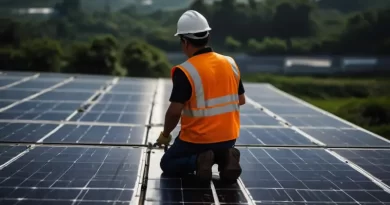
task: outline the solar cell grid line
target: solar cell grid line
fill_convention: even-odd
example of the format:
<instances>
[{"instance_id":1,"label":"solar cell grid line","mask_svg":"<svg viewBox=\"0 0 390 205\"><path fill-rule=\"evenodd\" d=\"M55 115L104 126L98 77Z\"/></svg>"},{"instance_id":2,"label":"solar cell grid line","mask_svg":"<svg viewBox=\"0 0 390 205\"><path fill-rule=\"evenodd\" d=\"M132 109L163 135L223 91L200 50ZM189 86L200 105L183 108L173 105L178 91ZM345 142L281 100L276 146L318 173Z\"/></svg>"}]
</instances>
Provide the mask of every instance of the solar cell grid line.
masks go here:
<instances>
[{"instance_id":1,"label":"solar cell grid line","mask_svg":"<svg viewBox=\"0 0 390 205\"><path fill-rule=\"evenodd\" d=\"M90 108L90 111L94 111L113 112L133 112L136 110L141 111L145 111L150 110L152 105L147 104L131 103L122 102L114 103L108 103L96 102L94 106Z\"/></svg>"},{"instance_id":2,"label":"solar cell grid line","mask_svg":"<svg viewBox=\"0 0 390 205\"><path fill-rule=\"evenodd\" d=\"M5 107L15 102L15 100L0 100L0 108Z\"/></svg>"},{"instance_id":3,"label":"solar cell grid line","mask_svg":"<svg viewBox=\"0 0 390 205\"><path fill-rule=\"evenodd\" d=\"M3 82L3 78L0 82L0 86L0 90L4 89L8 89L9 88L17 85L32 79L34 79L40 76L38 75L40 74L34 74L36 75L29 76L13 82L9 84L3 85L1 82L2 80Z\"/></svg>"},{"instance_id":4,"label":"solar cell grid line","mask_svg":"<svg viewBox=\"0 0 390 205\"><path fill-rule=\"evenodd\" d=\"M51 132L53 129L57 127L57 125L51 124L34 124L14 123L0 123L0 142L36 142L44 136Z\"/></svg>"},{"instance_id":5,"label":"solar cell grid line","mask_svg":"<svg viewBox=\"0 0 390 205\"><path fill-rule=\"evenodd\" d=\"M39 92L40 91L34 90L22 90L10 89L6 89L4 90L0 90L1 101L2 100L12 100L16 102L23 99L35 94Z\"/></svg>"},{"instance_id":6,"label":"solar cell grid line","mask_svg":"<svg viewBox=\"0 0 390 205\"><path fill-rule=\"evenodd\" d=\"M66 119L70 115L78 109L81 105L81 103L76 103L58 102L54 103L52 102L30 101L26 101L11 108L1 113L0 114L0 119L23 119L50 120L57 121Z\"/></svg>"},{"instance_id":7,"label":"solar cell grid line","mask_svg":"<svg viewBox=\"0 0 390 205\"><path fill-rule=\"evenodd\" d=\"M22 99L8 106L1 108L0 107L0 112L2 112L21 103L32 99L37 97L38 96L48 92L64 84L65 84L70 82L75 78L71 77L67 79L66 80L59 83L53 86L43 90L28 97Z\"/></svg>"},{"instance_id":8,"label":"solar cell grid line","mask_svg":"<svg viewBox=\"0 0 390 205\"><path fill-rule=\"evenodd\" d=\"M13 107L6 111L17 111L15 112L22 111L35 111L39 112L56 111L70 111L72 112L77 109L81 106L81 103L79 102L58 101L46 102L48 101L38 101L30 100L17 105Z\"/></svg>"},{"instance_id":9,"label":"solar cell grid line","mask_svg":"<svg viewBox=\"0 0 390 205\"><path fill-rule=\"evenodd\" d=\"M0 192L2 196L3 202L12 204L18 201L28 204L46 203L53 202L63 204L74 202L78 204L81 202L95 204L106 202L112 203L117 202L121 204L125 203L129 204L135 197L134 193L137 192L143 152L143 148L102 148L80 147L35 147L26 154L10 164L0 171Z\"/></svg>"},{"instance_id":10,"label":"solar cell grid line","mask_svg":"<svg viewBox=\"0 0 390 205\"><path fill-rule=\"evenodd\" d=\"M181 177L183 178L165 176L162 172L159 166L161 158L163 154L163 150L155 150L150 154L150 159L149 172L147 180L147 186L145 200L145 204L152 204L156 203L161 204L165 203L168 204L181 204L183 203L194 204L198 203L202 204L211 204L215 202L211 188L210 183L200 183L192 176Z\"/></svg>"},{"instance_id":11,"label":"solar cell grid line","mask_svg":"<svg viewBox=\"0 0 390 205\"><path fill-rule=\"evenodd\" d=\"M143 124L149 124L149 119L151 110L151 106L146 113L142 111L138 110L136 110L130 113L131 112L115 112L89 111L97 104L95 103L88 108L88 110L75 116L72 120L75 121L88 121L95 122L95 121L99 122L120 123ZM99 97L101 98L96 101L99 102L105 102L103 101L102 101L105 97L110 91L114 85L116 83L114 83ZM150 105L153 104L151 100Z\"/></svg>"},{"instance_id":12,"label":"solar cell grid line","mask_svg":"<svg viewBox=\"0 0 390 205\"><path fill-rule=\"evenodd\" d=\"M50 137L50 136L61 128L61 127L65 125L63 124L64 123L60 124L50 132L41 138L36 142L40 143L43 142L46 138ZM98 90L85 101L84 100L84 104L85 104L89 103L99 95L102 94L100 90ZM78 114L78 110L75 110L74 112L67 117L64 121L69 121L73 118ZM113 85L114 84L117 82L118 78L114 78L112 81ZM110 87L110 86L106 88L107 89L111 88ZM105 91L104 89L103 93L103 95Z\"/></svg>"},{"instance_id":13,"label":"solar cell grid line","mask_svg":"<svg viewBox=\"0 0 390 205\"><path fill-rule=\"evenodd\" d=\"M283 104L277 105L268 104L263 106L277 115L283 116L292 115L313 115L315 116L320 115L324 115L320 112L318 112L318 111L303 105L295 105Z\"/></svg>"},{"instance_id":14,"label":"solar cell grid line","mask_svg":"<svg viewBox=\"0 0 390 205\"><path fill-rule=\"evenodd\" d=\"M353 163L376 178L380 181L384 183L390 189L390 150L378 149L370 149L372 150L364 149L366 150L358 149L332 149L330 150L341 156L348 161Z\"/></svg>"},{"instance_id":15,"label":"solar cell grid line","mask_svg":"<svg viewBox=\"0 0 390 205\"><path fill-rule=\"evenodd\" d=\"M85 82L80 81L78 82L73 82L59 87L55 90L63 91L84 90L99 90L103 88L108 85L109 81L101 81L93 82L89 81Z\"/></svg>"},{"instance_id":16,"label":"solar cell grid line","mask_svg":"<svg viewBox=\"0 0 390 205\"><path fill-rule=\"evenodd\" d=\"M293 204L298 203L327 203L336 204L343 203L347 204L372 203L386 203L390 202L390 193L386 192L383 188L378 186L370 179L366 177L347 164L322 149L306 149L298 148L294 149L276 148L239 148L241 155L241 164L243 171L241 175L241 179L252 198L256 202Z\"/></svg>"},{"instance_id":17,"label":"solar cell grid line","mask_svg":"<svg viewBox=\"0 0 390 205\"><path fill-rule=\"evenodd\" d=\"M305 136L295 130L288 127L281 127L283 126L275 127L249 126L251 127L241 126L239 138L238 136L237 140L236 145L245 145L258 146L262 145L277 146L313 146L320 145L316 141L312 141ZM155 142L163 128L163 126L154 126L149 129L148 136L148 142ZM180 131L180 126L178 126L171 132L173 139L170 144L173 144L174 140L178 135Z\"/></svg>"},{"instance_id":18,"label":"solar cell grid line","mask_svg":"<svg viewBox=\"0 0 390 205\"><path fill-rule=\"evenodd\" d=\"M9 161L16 157L20 154L28 149L28 147L24 146L14 146L0 145L0 170L6 166L7 165ZM1 203L1 199L0 201Z\"/></svg>"},{"instance_id":19,"label":"solar cell grid line","mask_svg":"<svg viewBox=\"0 0 390 205\"><path fill-rule=\"evenodd\" d=\"M317 139L330 146L338 146L351 147L355 146L370 147L372 146L377 147L381 147L381 146L390 148L390 143L382 139L374 137L370 134L362 131L358 129L350 128L352 129L339 129L331 128L327 129L317 128L299 128L299 129L313 137Z\"/></svg>"},{"instance_id":20,"label":"solar cell grid line","mask_svg":"<svg viewBox=\"0 0 390 205\"><path fill-rule=\"evenodd\" d=\"M77 90L79 91L73 90L72 91L58 90L54 89L54 90L48 92L41 95L34 99L34 100L45 101L56 99L60 101L76 101L83 102L90 98L89 97L97 92L100 92L100 90Z\"/></svg>"},{"instance_id":21,"label":"solar cell grid line","mask_svg":"<svg viewBox=\"0 0 390 205\"><path fill-rule=\"evenodd\" d=\"M12 87L12 89L19 89L38 90L42 90L50 87L64 80L66 80L66 78L62 78L57 80L52 79L42 78L39 77L39 78L29 80L19 84Z\"/></svg>"},{"instance_id":22,"label":"solar cell grid line","mask_svg":"<svg viewBox=\"0 0 390 205\"><path fill-rule=\"evenodd\" d=\"M135 126L131 127L127 126L108 126L86 125L64 125L51 135L42 142L45 143L72 143L79 144L77 143L100 144L118 144L129 145L127 144L135 145L139 144L140 145L145 143L147 131L146 127L139 127Z\"/></svg>"},{"instance_id":23,"label":"solar cell grid line","mask_svg":"<svg viewBox=\"0 0 390 205\"><path fill-rule=\"evenodd\" d=\"M7 111L9 110L0 113L0 119L19 120L19 119L36 120L44 120L59 121L64 120L75 111L18 111Z\"/></svg>"},{"instance_id":24,"label":"solar cell grid line","mask_svg":"<svg viewBox=\"0 0 390 205\"><path fill-rule=\"evenodd\" d=\"M326 146L324 145L327 145L323 142L308 134L304 132L300 129L297 127L293 125L291 125L291 123L278 115L277 115L265 108L260 104L252 100L252 99L248 97L246 98L248 103L253 105L254 106L260 108L262 108L264 112L271 116L277 117L276 118L276 119L282 122L283 122L288 125L293 129L302 135L306 137L311 141L318 145Z\"/></svg>"},{"instance_id":25,"label":"solar cell grid line","mask_svg":"<svg viewBox=\"0 0 390 205\"><path fill-rule=\"evenodd\" d=\"M352 126L345 123L341 121L339 121L333 118L326 115L320 114L322 115L277 115L281 118L282 118L291 124L298 127L325 127L344 128L352 128Z\"/></svg>"},{"instance_id":26,"label":"solar cell grid line","mask_svg":"<svg viewBox=\"0 0 390 205\"><path fill-rule=\"evenodd\" d=\"M355 128L372 135L374 137L382 139L388 142L390 142L390 140L383 138L383 137L376 134L360 127L355 124L352 123L326 111L321 109L302 100L283 91L271 85L267 85L276 92L277 92L295 101L319 111L320 112L322 112L330 117L342 122L350 126Z\"/></svg>"}]
</instances>

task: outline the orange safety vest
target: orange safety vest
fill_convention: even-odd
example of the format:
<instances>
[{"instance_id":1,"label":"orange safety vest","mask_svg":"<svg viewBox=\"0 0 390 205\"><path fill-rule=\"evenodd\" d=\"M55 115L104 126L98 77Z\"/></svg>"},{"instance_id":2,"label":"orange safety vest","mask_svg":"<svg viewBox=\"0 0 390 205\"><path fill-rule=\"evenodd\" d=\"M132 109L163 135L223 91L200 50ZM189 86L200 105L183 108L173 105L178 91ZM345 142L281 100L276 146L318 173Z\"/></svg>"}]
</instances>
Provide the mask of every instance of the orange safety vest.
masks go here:
<instances>
[{"instance_id":1,"label":"orange safety vest","mask_svg":"<svg viewBox=\"0 0 390 205\"><path fill-rule=\"evenodd\" d=\"M172 78L176 68L181 69L190 81L192 89L192 94L190 100L186 102L181 117L181 124L180 139L187 142L203 144L227 141L235 139L239 136L240 128L239 103L238 90L240 78L240 72L236 63L231 57L221 55L213 51L208 53L200 54L192 57L185 62L174 67L171 71Z\"/></svg>"}]
</instances>

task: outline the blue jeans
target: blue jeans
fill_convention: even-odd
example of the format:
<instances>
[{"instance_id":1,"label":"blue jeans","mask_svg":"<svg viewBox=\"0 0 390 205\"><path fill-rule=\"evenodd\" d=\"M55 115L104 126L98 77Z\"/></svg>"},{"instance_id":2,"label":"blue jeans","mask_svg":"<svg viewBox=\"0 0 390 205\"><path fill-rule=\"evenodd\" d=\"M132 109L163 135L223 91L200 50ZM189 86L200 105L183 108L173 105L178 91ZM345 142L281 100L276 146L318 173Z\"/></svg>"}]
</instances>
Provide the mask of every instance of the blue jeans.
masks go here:
<instances>
[{"instance_id":1,"label":"blue jeans","mask_svg":"<svg viewBox=\"0 0 390 205\"><path fill-rule=\"evenodd\" d=\"M165 175L184 175L192 173L196 170L196 160L198 154L207 150L214 150L225 149L234 147L236 140L232 140L224 142L215 143L209 144L197 144L186 142L177 137L172 145L168 149L164 154L160 162L160 166Z\"/></svg>"}]
</instances>

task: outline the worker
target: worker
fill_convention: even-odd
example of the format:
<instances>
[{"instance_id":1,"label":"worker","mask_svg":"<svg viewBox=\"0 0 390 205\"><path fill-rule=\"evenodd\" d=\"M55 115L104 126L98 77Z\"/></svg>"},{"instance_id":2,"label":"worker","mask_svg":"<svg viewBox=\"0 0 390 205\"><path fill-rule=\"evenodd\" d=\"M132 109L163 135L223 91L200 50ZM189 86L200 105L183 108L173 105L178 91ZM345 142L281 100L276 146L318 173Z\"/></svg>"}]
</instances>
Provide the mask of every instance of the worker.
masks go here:
<instances>
[{"instance_id":1,"label":"worker","mask_svg":"<svg viewBox=\"0 0 390 205\"><path fill-rule=\"evenodd\" d=\"M170 98L170 104L166 112L164 128L156 142L157 146L168 145L172 138L171 133L181 120L180 133L161 159L160 166L164 174L180 176L193 173L201 180L208 181L212 179L212 165L217 164L221 180L233 183L238 179L242 171L239 163L240 159L240 152L234 145L239 135L240 125L239 106L245 104L244 88L240 76L240 72L233 58L216 53L211 47L207 46L210 38L210 27L205 17L196 11L188 9L179 19L177 25L177 32L174 36L179 36L182 50L189 59L183 63L172 68L171 73L173 86Z\"/></svg>"}]
</instances>

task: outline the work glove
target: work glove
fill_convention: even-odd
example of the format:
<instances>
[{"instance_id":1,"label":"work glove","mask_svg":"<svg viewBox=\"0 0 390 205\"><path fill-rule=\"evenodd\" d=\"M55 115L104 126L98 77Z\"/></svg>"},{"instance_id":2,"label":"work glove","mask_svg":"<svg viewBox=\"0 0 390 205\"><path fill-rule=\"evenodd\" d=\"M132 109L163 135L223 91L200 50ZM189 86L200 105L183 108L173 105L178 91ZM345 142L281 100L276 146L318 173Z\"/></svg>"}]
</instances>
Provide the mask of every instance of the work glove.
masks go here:
<instances>
[{"instance_id":1,"label":"work glove","mask_svg":"<svg viewBox=\"0 0 390 205\"><path fill-rule=\"evenodd\" d=\"M172 137L171 133L169 136L165 136L164 137L163 132L161 132L159 137L156 142L156 145L160 147L162 146L160 145L163 145L168 146L172 138Z\"/></svg>"}]
</instances>

